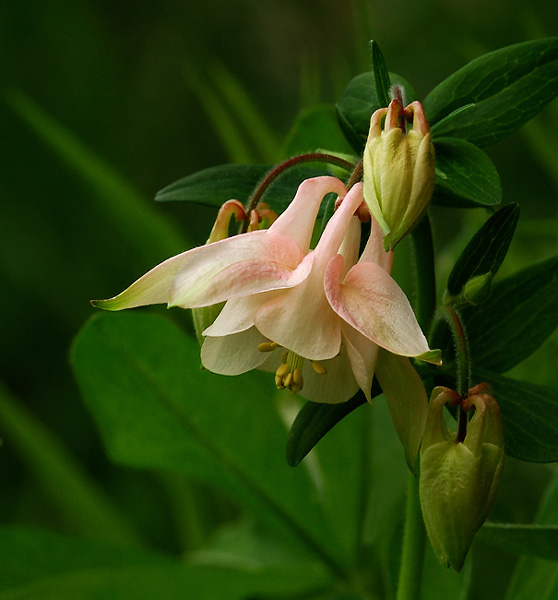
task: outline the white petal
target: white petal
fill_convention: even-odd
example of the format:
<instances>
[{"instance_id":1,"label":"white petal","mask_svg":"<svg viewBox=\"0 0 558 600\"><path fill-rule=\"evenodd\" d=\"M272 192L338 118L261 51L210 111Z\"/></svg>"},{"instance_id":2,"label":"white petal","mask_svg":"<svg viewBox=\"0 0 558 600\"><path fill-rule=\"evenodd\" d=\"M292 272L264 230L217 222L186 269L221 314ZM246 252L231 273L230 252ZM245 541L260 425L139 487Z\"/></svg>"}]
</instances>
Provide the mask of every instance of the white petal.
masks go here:
<instances>
[{"instance_id":1,"label":"white petal","mask_svg":"<svg viewBox=\"0 0 558 600\"><path fill-rule=\"evenodd\" d=\"M410 469L414 472L416 460L426 421L428 410L428 400L424 386L418 374L411 364L408 358L395 355L380 349L376 367L376 375L387 401L396 431L404 447L406 459Z\"/></svg>"},{"instance_id":2,"label":"white petal","mask_svg":"<svg viewBox=\"0 0 558 600\"><path fill-rule=\"evenodd\" d=\"M236 334L219 337L206 337L201 350L202 365L212 372L224 375L238 375L258 367L267 359L266 353L260 352L257 348L259 344L268 340L254 327L245 331Z\"/></svg>"}]
</instances>

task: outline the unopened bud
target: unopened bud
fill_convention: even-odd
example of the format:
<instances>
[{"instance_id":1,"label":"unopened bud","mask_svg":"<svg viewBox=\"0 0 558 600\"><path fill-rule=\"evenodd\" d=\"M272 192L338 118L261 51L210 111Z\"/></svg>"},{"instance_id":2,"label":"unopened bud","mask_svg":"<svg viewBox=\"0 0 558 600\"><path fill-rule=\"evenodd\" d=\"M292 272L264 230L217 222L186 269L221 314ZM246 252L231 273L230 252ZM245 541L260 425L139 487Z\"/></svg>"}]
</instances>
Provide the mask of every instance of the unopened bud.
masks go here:
<instances>
[{"instance_id":1,"label":"unopened bud","mask_svg":"<svg viewBox=\"0 0 558 600\"><path fill-rule=\"evenodd\" d=\"M432 394L421 450L420 493L421 507L426 528L434 550L445 565L460 571L475 534L483 523L491 509L499 484L504 459L502 421L499 408L494 398L484 393L475 393L476 389L461 404L462 409L467 411L474 406L476 412L468 425L468 431L463 442L456 441L455 434L449 433L444 418L444 407L447 402L454 406L459 400L455 393L445 388L435 388Z\"/></svg>"},{"instance_id":2,"label":"unopened bud","mask_svg":"<svg viewBox=\"0 0 558 600\"><path fill-rule=\"evenodd\" d=\"M476 305L481 304L487 300L490 295L492 279L492 275L490 272L485 274L474 277L465 284L462 291L462 296L469 304Z\"/></svg>"},{"instance_id":3,"label":"unopened bud","mask_svg":"<svg viewBox=\"0 0 558 600\"><path fill-rule=\"evenodd\" d=\"M425 213L432 195L435 179L435 167L434 150L428 124L421 104L415 101L404 109L399 99L393 99L388 108L378 109L371 117L369 134L363 157L364 179L364 198L372 214L379 224L384 234L384 249L392 249L415 226ZM383 130L381 124L385 115L385 122Z\"/></svg>"}]
</instances>

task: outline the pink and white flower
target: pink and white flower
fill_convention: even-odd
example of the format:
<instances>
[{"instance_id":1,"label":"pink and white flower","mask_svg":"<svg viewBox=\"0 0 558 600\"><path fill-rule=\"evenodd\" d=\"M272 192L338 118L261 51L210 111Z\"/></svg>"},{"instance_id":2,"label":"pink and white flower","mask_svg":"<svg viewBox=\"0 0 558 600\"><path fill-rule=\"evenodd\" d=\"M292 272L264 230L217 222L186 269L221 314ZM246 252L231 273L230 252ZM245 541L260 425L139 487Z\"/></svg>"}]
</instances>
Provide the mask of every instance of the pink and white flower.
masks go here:
<instances>
[{"instance_id":1,"label":"pink and white flower","mask_svg":"<svg viewBox=\"0 0 558 600\"><path fill-rule=\"evenodd\" d=\"M361 184L357 184L348 193L342 182L332 177L319 177L303 181L287 210L266 230L249 232L193 249L169 259L153 269L116 297L92 303L110 311L157 303L190 308L207 306L226 301L223 309L213 324L205 330L201 355L204 366L215 373L235 375L257 368L277 370L276 381L279 388L287 387L313 401L334 403L348 400L360 387L368 398L375 371L389 385L389 369L408 371L406 363L421 383L408 360L398 357L417 357L437 364L439 356L430 350L406 297L390 274L392 255L383 251L382 235L375 224L362 256L358 258L360 223L353 215L363 201ZM336 193L342 201L339 208L328 223L316 247L310 250L312 232L321 201L327 193ZM404 394L406 389L398 380L391 385ZM379 355L379 347L388 351Z\"/></svg>"}]
</instances>

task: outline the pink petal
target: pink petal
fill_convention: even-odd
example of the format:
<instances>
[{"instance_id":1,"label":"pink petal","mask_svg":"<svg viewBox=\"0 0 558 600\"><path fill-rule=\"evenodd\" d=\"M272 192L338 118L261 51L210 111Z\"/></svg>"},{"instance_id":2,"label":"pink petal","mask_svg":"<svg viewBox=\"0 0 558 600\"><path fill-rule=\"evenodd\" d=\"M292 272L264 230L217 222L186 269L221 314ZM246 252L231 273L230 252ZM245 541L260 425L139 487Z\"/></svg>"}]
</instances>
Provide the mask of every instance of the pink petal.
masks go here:
<instances>
[{"instance_id":1,"label":"pink petal","mask_svg":"<svg viewBox=\"0 0 558 600\"><path fill-rule=\"evenodd\" d=\"M376 366L376 375L387 401L396 431L404 447L406 459L410 469L414 472L416 460L426 421L428 410L428 401L423 383L408 358L395 355L380 349Z\"/></svg>"},{"instance_id":2,"label":"pink petal","mask_svg":"<svg viewBox=\"0 0 558 600\"><path fill-rule=\"evenodd\" d=\"M320 361L320 365L327 371L323 374L316 374L310 361L305 361L302 370L304 385L299 395L314 402L333 404L345 402L351 398L358 390L359 386L353 375L348 355L341 346L341 351L339 355L331 359Z\"/></svg>"},{"instance_id":3,"label":"pink petal","mask_svg":"<svg viewBox=\"0 0 558 600\"><path fill-rule=\"evenodd\" d=\"M376 360L379 348L378 345L363 336L350 326L343 324L342 326L343 338L352 371L355 378L359 386L363 391L368 401L371 402L371 397L370 393L374 376Z\"/></svg>"},{"instance_id":4,"label":"pink petal","mask_svg":"<svg viewBox=\"0 0 558 600\"><path fill-rule=\"evenodd\" d=\"M383 234L376 220L372 216L371 223L371 230L370 235L359 261L360 262L368 262L380 265L387 273L391 274L393 263L393 251L386 252L384 249L383 240Z\"/></svg>"},{"instance_id":5,"label":"pink petal","mask_svg":"<svg viewBox=\"0 0 558 600\"><path fill-rule=\"evenodd\" d=\"M344 185L339 179L328 176L323 176L305 180L299 187L295 197L287 208L271 226L269 231L289 237L299 245L303 252L308 252L315 221L323 198L327 193L334 193L341 197L345 196L347 191Z\"/></svg>"},{"instance_id":6,"label":"pink petal","mask_svg":"<svg viewBox=\"0 0 558 600\"><path fill-rule=\"evenodd\" d=\"M256 328L253 327L245 331L232 335L220 337L206 337L202 346L201 353L202 365L212 372L224 375L238 375L258 367L268 358L266 353L261 352L257 349L259 344L268 340L258 332Z\"/></svg>"},{"instance_id":7,"label":"pink petal","mask_svg":"<svg viewBox=\"0 0 558 600\"><path fill-rule=\"evenodd\" d=\"M403 356L418 356L429 351L427 342L417 322L409 302L405 295L394 280L378 265L371 263L359 263L350 270L343 284L340 283L344 262L342 256L338 255L329 262L325 278L325 291L329 302L333 309L341 318L367 338L390 351Z\"/></svg>"},{"instance_id":8,"label":"pink petal","mask_svg":"<svg viewBox=\"0 0 558 600\"><path fill-rule=\"evenodd\" d=\"M240 235L196 249L198 254L193 254L175 278L169 291L168 306L180 306L184 308L190 308L209 305L233 298L275 289L290 288L306 278L310 269L297 268L304 257L298 245L288 238L265 231L259 231Z\"/></svg>"},{"instance_id":9,"label":"pink petal","mask_svg":"<svg viewBox=\"0 0 558 600\"><path fill-rule=\"evenodd\" d=\"M256 312L254 320L257 328L268 338L306 358L317 360L332 358L338 354L341 341L340 321L327 302L323 289L323 272L312 270L308 278L298 286L284 291L265 304Z\"/></svg>"}]
</instances>

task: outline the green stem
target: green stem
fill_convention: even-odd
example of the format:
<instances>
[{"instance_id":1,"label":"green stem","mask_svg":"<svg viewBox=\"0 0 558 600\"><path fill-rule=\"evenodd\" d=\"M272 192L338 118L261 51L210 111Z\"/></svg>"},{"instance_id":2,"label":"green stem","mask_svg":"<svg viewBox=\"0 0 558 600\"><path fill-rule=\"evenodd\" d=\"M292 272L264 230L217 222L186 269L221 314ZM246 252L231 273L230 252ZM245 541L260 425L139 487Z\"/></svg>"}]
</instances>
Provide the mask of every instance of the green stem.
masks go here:
<instances>
[{"instance_id":1,"label":"green stem","mask_svg":"<svg viewBox=\"0 0 558 600\"><path fill-rule=\"evenodd\" d=\"M449 304L442 307L442 315L449 326L451 330L454 342L456 356L457 370L456 376L457 380L457 392L464 398L465 398L471 385L470 378L470 360L468 342L464 325L460 315L454 307Z\"/></svg>"},{"instance_id":2,"label":"green stem","mask_svg":"<svg viewBox=\"0 0 558 600\"><path fill-rule=\"evenodd\" d=\"M283 162L278 165L269 172L264 179L258 186L248 202L246 209L246 216L241 226L240 233L245 233L249 225L251 211L255 209L265 192L277 177L290 168L308 162L319 162L331 164L342 168L352 173L356 165L337 156L324 153L309 153L294 157Z\"/></svg>"},{"instance_id":3,"label":"green stem","mask_svg":"<svg viewBox=\"0 0 558 600\"><path fill-rule=\"evenodd\" d=\"M418 490L419 478L409 474L406 505L404 537L396 600L415 600L419 598L421 584L425 539L425 535L420 506Z\"/></svg>"}]
</instances>

